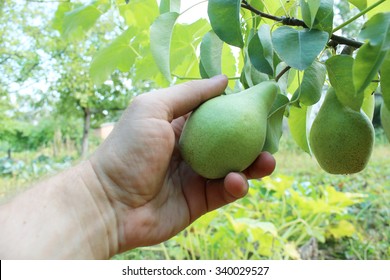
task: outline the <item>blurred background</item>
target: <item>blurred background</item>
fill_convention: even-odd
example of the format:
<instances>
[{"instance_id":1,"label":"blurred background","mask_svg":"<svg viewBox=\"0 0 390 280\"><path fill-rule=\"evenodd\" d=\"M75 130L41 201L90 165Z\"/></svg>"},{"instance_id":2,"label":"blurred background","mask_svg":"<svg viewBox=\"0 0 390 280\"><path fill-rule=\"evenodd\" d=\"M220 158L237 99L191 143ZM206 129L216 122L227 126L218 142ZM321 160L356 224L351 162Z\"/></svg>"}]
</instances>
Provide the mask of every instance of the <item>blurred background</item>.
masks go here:
<instances>
[{"instance_id":1,"label":"blurred background","mask_svg":"<svg viewBox=\"0 0 390 280\"><path fill-rule=\"evenodd\" d=\"M105 62L108 70L102 65L98 65L100 73L92 73L91 63L99 63L95 58L96 53L123 33L126 24L119 14L124 11L101 11L110 1L100 0L96 10L89 11L88 15L95 13L102 14L98 22L90 22L87 16L80 23L80 17L75 17L61 5L67 1L44 1L0 0L0 203L4 203L35 182L71 166L91 154L107 136L133 97L161 86L153 68L147 61L141 64L122 65L119 70L110 71L110 60ZM367 168L359 174L344 176L330 175L321 170L313 158L298 148L289 135L287 125L282 138L279 151L276 155L277 167L273 175L260 181L253 180L247 197L222 209L207 214L177 236L166 242L155 246L137 249L118 255L114 259L390 259L390 145L383 132L378 116L382 101L378 94L373 122L376 129L376 142L372 158ZM188 25L205 16L206 1L183 1L181 22ZM144 28L137 29L134 40L139 48L135 49L133 55L142 57L143 31L149 28L151 21L145 20L147 11L132 15L143 23ZM338 13L336 19L341 22L351 17L356 11L345 1L335 1ZM342 32L353 39L359 31L358 21L356 27L350 25ZM82 10L89 1L76 1ZM104 76L104 82L95 83L98 75ZM64 13L68 13L66 25L62 23ZM84 31L93 25L93 33Z\"/></svg>"}]
</instances>

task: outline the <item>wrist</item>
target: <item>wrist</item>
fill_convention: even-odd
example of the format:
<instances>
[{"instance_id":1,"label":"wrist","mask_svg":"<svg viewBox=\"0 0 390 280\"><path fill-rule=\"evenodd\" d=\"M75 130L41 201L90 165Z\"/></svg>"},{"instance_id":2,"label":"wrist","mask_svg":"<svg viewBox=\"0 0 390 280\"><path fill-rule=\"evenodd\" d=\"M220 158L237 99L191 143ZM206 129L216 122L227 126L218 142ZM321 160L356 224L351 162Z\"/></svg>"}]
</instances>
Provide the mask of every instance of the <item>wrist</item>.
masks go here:
<instances>
[{"instance_id":1,"label":"wrist","mask_svg":"<svg viewBox=\"0 0 390 280\"><path fill-rule=\"evenodd\" d=\"M84 235L87 243L91 248L92 258L99 259L107 259L118 253L118 226L116 214L111 201L99 179L90 161L88 160L80 163L74 167L82 187L78 190L72 190L80 193L76 201L72 201L72 206L78 214L80 225L84 225ZM69 197L73 197L72 193Z\"/></svg>"},{"instance_id":2,"label":"wrist","mask_svg":"<svg viewBox=\"0 0 390 280\"><path fill-rule=\"evenodd\" d=\"M107 259L118 252L116 217L109 200L100 185L89 162L85 161L59 174L37 184L33 187L0 207L0 258L7 259Z\"/></svg>"}]
</instances>

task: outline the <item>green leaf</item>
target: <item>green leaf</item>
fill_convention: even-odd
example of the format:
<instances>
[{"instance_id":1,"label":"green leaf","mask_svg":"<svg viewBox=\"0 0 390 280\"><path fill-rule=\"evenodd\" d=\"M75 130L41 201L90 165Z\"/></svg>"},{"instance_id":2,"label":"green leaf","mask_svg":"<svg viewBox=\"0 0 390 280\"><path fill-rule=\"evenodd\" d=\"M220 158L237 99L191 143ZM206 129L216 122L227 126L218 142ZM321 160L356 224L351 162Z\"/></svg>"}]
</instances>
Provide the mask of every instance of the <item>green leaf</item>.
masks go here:
<instances>
[{"instance_id":1,"label":"green leaf","mask_svg":"<svg viewBox=\"0 0 390 280\"><path fill-rule=\"evenodd\" d=\"M383 98L387 108L390 108L390 81L389 76L390 78L390 51L387 51L387 54L383 63L381 67L380 74L380 81L382 93Z\"/></svg>"},{"instance_id":2,"label":"green leaf","mask_svg":"<svg viewBox=\"0 0 390 280\"><path fill-rule=\"evenodd\" d=\"M364 96L363 92L357 94L354 83L353 73L354 61L353 57L346 55L338 55L332 57L326 61L326 65L330 82L335 91L337 96L339 100L343 105L351 108L354 110L359 111L361 107L363 100Z\"/></svg>"},{"instance_id":3,"label":"green leaf","mask_svg":"<svg viewBox=\"0 0 390 280\"><path fill-rule=\"evenodd\" d=\"M64 14L63 31L62 35L66 38L71 39L80 39L84 36L85 32L89 30L94 25L97 20L103 13L97 8L96 0L90 4L81 6L75 9Z\"/></svg>"},{"instance_id":4,"label":"green leaf","mask_svg":"<svg viewBox=\"0 0 390 280\"><path fill-rule=\"evenodd\" d=\"M287 26L282 26L274 31L272 35L272 41L275 49L279 56L290 66L299 70L304 70L309 67L324 48L329 38L329 34L327 32L311 29L313 30L297 30Z\"/></svg>"},{"instance_id":5,"label":"green leaf","mask_svg":"<svg viewBox=\"0 0 390 280\"><path fill-rule=\"evenodd\" d=\"M328 227L328 229L327 229L332 236L336 239L339 239L346 236L349 237L351 237L356 231L354 225L349 222L345 220L341 220L337 225Z\"/></svg>"},{"instance_id":6,"label":"green leaf","mask_svg":"<svg viewBox=\"0 0 390 280\"><path fill-rule=\"evenodd\" d=\"M252 64L250 62L248 56L245 56L244 67L242 71L240 80L244 87L246 88L251 87L260 83L264 81L269 80L269 76L256 70Z\"/></svg>"},{"instance_id":7,"label":"green leaf","mask_svg":"<svg viewBox=\"0 0 390 280\"><path fill-rule=\"evenodd\" d=\"M210 78L207 73L204 67L201 59L200 58L199 65L199 70L201 78L206 79L206 78Z\"/></svg>"},{"instance_id":8,"label":"green leaf","mask_svg":"<svg viewBox=\"0 0 390 280\"><path fill-rule=\"evenodd\" d=\"M327 32L331 34L333 29L333 25L334 11L333 12L334 1L332 0L321 0L321 3L316 15L313 26L314 29L322 30Z\"/></svg>"},{"instance_id":9,"label":"green leaf","mask_svg":"<svg viewBox=\"0 0 390 280\"><path fill-rule=\"evenodd\" d=\"M52 25L54 29L59 31L62 35L63 33L63 24L65 13L71 11L72 7L71 3L69 2L63 2L59 4L57 10L56 10L54 18L52 22Z\"/></svg>"},{"instance_id":10,"label":"green leaf","mask_svg":"<svg viewBox=\"0 0 390 280\"><path fill-rule=\"evenodd\" d=\"M291 68L288 71L279 78L278 83L280 89L283 94L288 95L291 91L288 90L289 86L292 86L290 82L294 82L294 78L299 75L295 75L296 70ZM280 62L276 67L275 74L279 76L282 71L285 71L288 66L285 62ZM298 88L298 80L296 86L295 88Z\"/></svg>"},{"instance_id":11,"label":"green leaf","mask_svg":"<svg viewBox=\"0 0 390 280\"><path fill-rule=\"evenodd\" d=\"M208 0L208 15L212 28L219 38L226 43L237 47L242 48L244 45L241 28L240 14L241 0Z\"/></svg>"},{"instance_id":12,"label":"green leaf","mask_svg":"<svg viewBox=\"0 0 390 280\"><path fill-rule=\"evenodd\" d=\"M136 58L136 54L130 43L131 39L134 35L134 30L130 28L123 33L114 40L111 44L97 52L92 61L90 67L90 75L93 82L97 85L99 85L109 78L109 77L116 68L123 72L129 71L134 62Z\"/></svg>"},{"instance_id":13,"label":"green leaf","mask_svg":"<svg viewBox=\"0 0 390 280\"><path fill-rule=\"evenodd\" d=\"M200 59L202 62L203 69L207 75L207 77L212 77L221 74L222 56L223 41L220 40L218 36L213 31L209 31L203 38L202 42L200 46Z\"/></svg>"},{"instance_id":14,"label":"green leaf","mask_svg":"<svg viewBox=\"0 0 390 280\"><path fill-rule=\"evenodd\" d=\"M380 3L380 5L375 8L374 9L367 13L368 18L370 18L376 15L378 12L383 11L390 11L390 1L388 0L383 1L385 2ZM367 6L369 7L375 4L376 3L378 3L378 0L367 0Z\"/></svg>"},{"instance_id":15,"label":"green leaf","mask_svg":"<svg viewBox=\"0 0 390 280\"><path fill-rule=\"evenodd\" d=\"M311 28L312 26L313 28L314 21L321 3L321 0L300 0L301 11L302 13L302 17L306 25Z\"/></svg>"},{"instance_id":16,"label":"green leaf","mask_svg":"<svg viewBox=\"0 0 390 280\"><path fill-rule=\"evenodd\" d=\"M359 9L361 11L367 8L367 0L349 0L349 2Z\"/></svg>"},{"instance_id":17,"label":"green leaf","mask_svg":"<svg viewBox=\"0 0 390 280\"><path fill-rule=\"evenodd\" d=\"M222 55L222 72L220 72L224 74L228 77L235 77L239 71L237 63L237 59L235 55L232 50L232 46L225 44L223 44ZM237 86L237 81L234 79L230 79L228 85L231 88L235 88L236 84Z\"/></svg>"},{"instance_id":18,"label":"green leaf","mask_svg":"<svg viewBox=\"0 0 390 280\"><path fill-rule=\"evenodd\" d=\"M273 56L273 49L272 42L269 25L263 23L260 27L257 33L250 39L248 47L248 55L251 62L256 69L261 72L272 76L274 75Z\"/></svg>"},{"instance_id":19,"label":"green leaf","mask_svg":"<svg viewBox=\"0 0 390 280\"><path fill-rule=\"evenodd\" d=\"M373 94L370 95L365 97L363 101L362 108L361 108L362 110L367 116L371 121L373 120L375 107L375 95Z\"/></svg>"},{"instance_id":20,"label":"green leaf","mask_svg":"<svg viewBox=\"0 0 390 280\"><path fill-rule=\"evenodd\" d=\"M369 42L372 46L376 46L383 45L382 50L390 50L390 12L388 13L381 13L377 14L367 21L363 26L359 36L360 40L369 40Z\"/></svg>"},{"instance_id":21,"label":"green leaf","mask_svg":"<svg viewBox=\"0 0 390 280\"><path fill-rule=\"evenodd\" d=\"M263 1L253 0L250 2L255 2L263 3L264 7L264 9L263 10L268 12L270 14L276 14L279 9L280 9L281 5L281 1Z\"/></svg>"},{"instance_id":22,"label":"green leaf","mask_svg":"<svg viewBox=\"0 0 390 280\"><path fill-rule=\"evenodd\" d=\"M176 23L172 34L170 56L170 63L171 71L174 75L187 78L190 77L200 77L199 68L199 60L198 55L199 46L203 37L205 36L210 29L210 25L206 19L200 19L190 24L180 23Z\"/></svg>"},{"instance_id":23,"label":"green leaf","mask_svg":"<svg viewBox=\"0 0 390 280\"><path fill-rule=\"evenodd\" d=\"M390 111L388 108L386 103L382 103L381 108L380 114L381 122L383 129L388 140L390 141Z\"/></svg>"},{"instance_id":24,"label":"green leaf","mask_svg":"<svg viewBox=\"0 0 390 280\"><path fill-rule=\"evenodd\" d=\"M252 19L246 21L247 25L246 28L247 30L251 30L258 27L260 23L263 19L255 14L255 13L246 9L241 9L241 16L246 19ZM264 11L264 6L265 8L263 1L259 1L255 0L256 1L247 1L252 7L259 11Z\"/></svg>"},{"instance_id":25,"label":"green leaf","mask_svg":"<svg viewBox=\"0 0 390 280\"><path fill-rule=\"evenodd\" d=\"M273 223L269 222L261 222L257 219L249 218L233 218L230 214L226 213L225 214L225 215L233 227L236 233L238 234L249 229L255 229L262 232L262 234L264 234L268 233L275 237L279 235L277 229Z\"/></svg>"},{"instance_id":26,"label":"green leaf","mask_svg":"<svg viewBox=\"0 0 390 280\"><path fill-rule=\"evenodd\" d=\"M161 14L169 12L173 12L180 13L180 10L181 0L161 0L160 3L159 9Z\"/></svg>"},{"instance_id":27,"label":"green leaf","mask_svg":"<svg viewBox=\"0 0 390 280\"><path fill-rule=\"evenodd\" d=\"M296 18L298 15L298 8L300 8L298 3L298 0L290 1L292 0L284 0L282 1L273 1L271 2L275 2L279 7L273 15L281 17L286 16L292 17Z\"/></svg>"},{"instance_id":28,"label":"green leaf","mask_svg":"<svg viewBox=\"0 0 390 280\"><path fill-rule=\"evenodd\" d=\"M289 102L289 100L286 96L282 94L278 94L271 108L267 123L267 133L265 143L262 151L267 151L273 154L277 152L279 148L280 139L283 133L283 119L285 110Z\"/></svg>"},{"instance_id":29,"label":"green leaf","mask_svg":"<svg viewBox=\"0 0 390 280\"><path fill-rule=\"evenodd\" d=\"M367 88L377 74L386 56L387 51L383 50L382 45L372 46L368 43L366 43L358 50L353 68L353 76L354 84L358 97Z\"/></svg>"},{"instance_id":30,"label":"green leaf","mask_svg":"<svg viewBox=\"0 0 390 280\"><path fill-rule=\"evenodd\" d=\"M299 99L300 102L305 105L308 106L315 104L320 100L323 86L325 81L326 75L326 68L321 62L315 61L310 67L305 70L303 77L302 82L299 88L295 92L292 98L292 102L293 102Z\"/></svg>"},{"instance_id":31,"label":"green leaf","mask_svg":"<svg viewBox=\"0 0 390 280\"><path fill-rule=\"evenodd\" d=\"M307 123L308 107L304 106L300 107L292 106L291 105L288 120L288 122L291 134L293 138L298 145L301 149L309 154L310 154L310 150L307 138Z\"/></svg>"},{"instance_id":32,"label":"green leaf","mask_svg":"<svg viewBox=\"0 0 390 280\"><path fill-rule=\"evenodd\" d=\"M157 84L162 87L167 87L171 84L167 81L159 70L156 64L149 48L148 49L143 51L142 55L142 59L138 59L136 60L134 65L135 73L135 80L153 80Z\"/></svg>"},{"instance_id":33,"label":"green leaf","mask_svg":"<svg viewBox=\"0 0 390 280\"><path fill-rule=\"evenodd\" d=\"M128 26L135 26L142 30L148 30L153 22L159 14L159 11L157 3L155 0L144 0L142 1L132 1L126 5L117 5L121 16L122 16ZM116 1L122 1L118 0Z\"/></svg>"},{"instance_id":34,"label":"green leaf","mask_svg":"<svg viewBox=\"0 0 390 280\"><path fill-rule=\"evenodd\" d=\"M369 118L372 122L373 119L376 105L375 103L376 103L375 93L378 88L379 84L375 82L373 82L365 89L364 93L364 97L361 109ZM375 80L379 80L379 74L374 77Z\"/></svg>"},{"instance_id":35,"label":"green leaf","mask_svg":"<svg viewBox=\"0 0 390 280\"><path fill-rule=\"evenodd\" d=\"M333 9L334 0L317 0L313 1L305 0L300 0L301 5L302 17L306 25L310 28L327 31L330 34L333 28L333 18L334 14Z\"/></svg>"},{"instance_id":36,"label":"green leaf","mask_svg":"<svg viewBox=\"0 0 390 280\"><path fill-rule=\"evenodd\" d=\"M170 50L172 34L174 26L179 14L175 12L168 12L170 13L165 13L159 16L153 23L150 30L150 45L153 56L158 67L164 76L168 81L171 81L170 58Z\"/></svg>"}]
</instances>

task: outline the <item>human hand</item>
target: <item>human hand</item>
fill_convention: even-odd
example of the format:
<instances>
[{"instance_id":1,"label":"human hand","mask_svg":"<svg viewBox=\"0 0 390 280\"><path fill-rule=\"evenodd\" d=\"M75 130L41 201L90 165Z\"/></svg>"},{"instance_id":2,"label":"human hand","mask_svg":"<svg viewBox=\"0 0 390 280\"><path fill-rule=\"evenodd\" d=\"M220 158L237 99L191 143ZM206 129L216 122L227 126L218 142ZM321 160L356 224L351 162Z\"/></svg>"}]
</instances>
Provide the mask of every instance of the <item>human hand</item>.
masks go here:
<instances>
[{"instance_id":1,"label":"human hand","mask_svg":"<svg viewBox=\"0 0 390 280\"><path fill-rule=\"evenodd\" d=\"M166 240L178 233L202 215L243 197L248 191L247 179L262 177L271 174L275 167L274 157L267 153L262 153L249 168L241 173L232 172L223 179L215 180L208 180L195 173L181 158L177 143L188 113L205 101L222 93L227 85L227 77L218 76L212 79L192 81L169 88L147 93L136 97L124 114L114 130L89 161L109 201L110 209L115 215L117 229L110 234L117 234L117 244L110 244L119 252L140 246L152 245Z\"/></svg>"}]
</instances>

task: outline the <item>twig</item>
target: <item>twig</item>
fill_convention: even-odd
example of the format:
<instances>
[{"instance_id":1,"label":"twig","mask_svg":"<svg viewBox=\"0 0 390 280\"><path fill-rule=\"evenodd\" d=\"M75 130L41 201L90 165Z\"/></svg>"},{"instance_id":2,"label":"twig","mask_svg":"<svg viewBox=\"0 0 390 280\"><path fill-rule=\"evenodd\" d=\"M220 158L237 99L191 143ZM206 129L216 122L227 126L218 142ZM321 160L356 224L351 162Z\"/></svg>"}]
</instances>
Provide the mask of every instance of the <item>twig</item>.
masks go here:
<instances>
[{"instance_id":1,"label":"twig","mask_svg":"<svg viewBox=\"0 0 390 280\"><path fill-rule=\"evenodd\" d=\"M245 8L262 17L276 21L281 21L281 18L276 16L271 15L258 10L252 6L245 0L243 0L241 6L241 7Z\"/></svg>"},{"instance_id":2,"label":"twig","mask_svg":"<svg viewBox=\"0 0 390 280\"><path fill-rule=\"evenodd\" d=\"M278 82L281 77L292 68L289 66L286 67L276 76L275 81Z\"/></svg>"},{"instance_id":3,"label":"twig","mask_svg":"<svg viewBox=\"0 0 390 280\"><path fill-rule=\"evenodd\" d=\"M265 18L273 20L280 23L284 25L295 26L299 26L304 28L308 28L304 21L295 18L285 17L279 17L268 14L258 10L252 6L245 0L243 0L241 6L243 8L247 9L251 11L257 15ZM332 40L336 43L338 44L342 44L351 46L355 48L360 48L363 44L364 43L360 42L340 36L333 34L332 34L330 38Z\"/></svg>"},{"instance_id":4,"label":"twig","mask_svg":"<svg viewBox=\"0 0 390 280\"><path fill-rule=\"evenodd\" d=\"M361 47L364 44L361 42L357 41L340 36L333 34L331 36L331 40L332 40L338 43L339 44L348 45L357 49Z\"/></svg>"}]
</instances>

